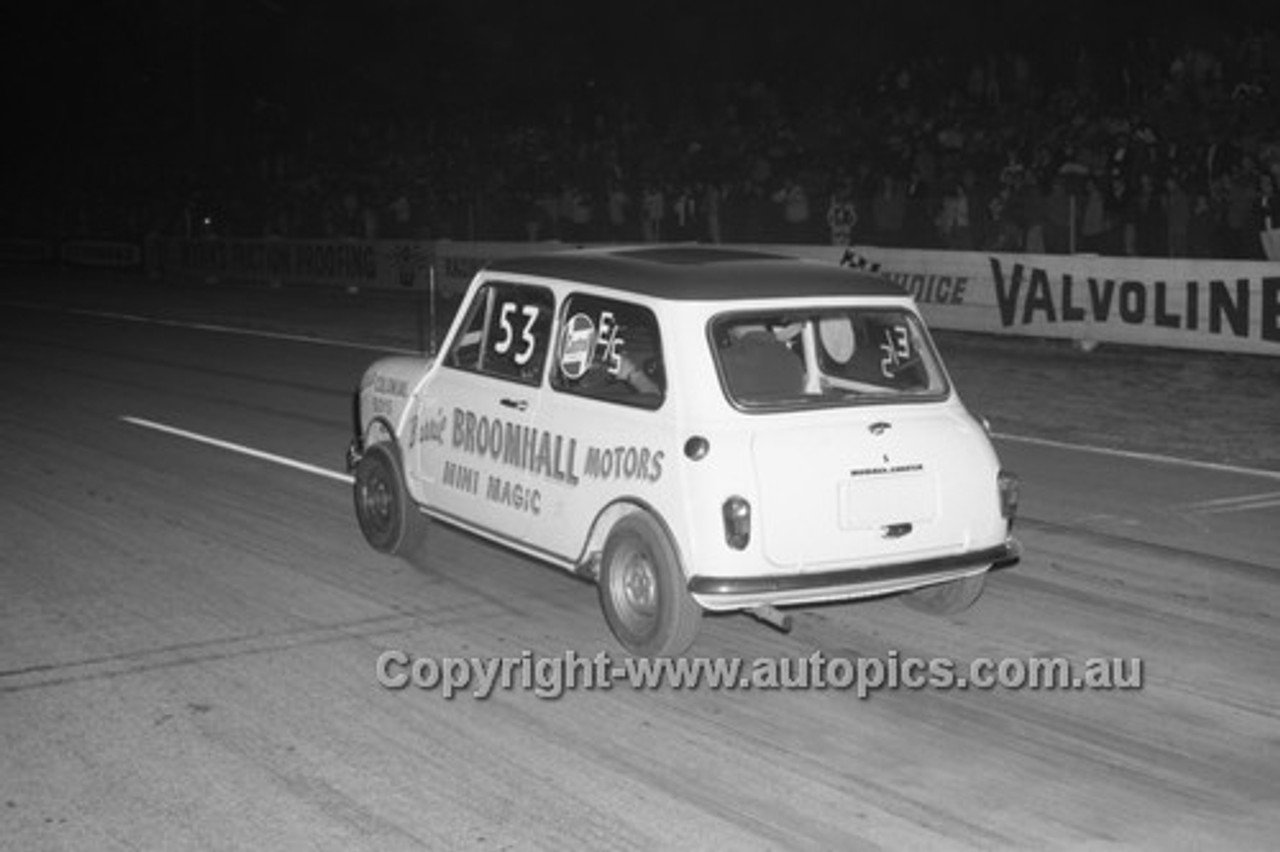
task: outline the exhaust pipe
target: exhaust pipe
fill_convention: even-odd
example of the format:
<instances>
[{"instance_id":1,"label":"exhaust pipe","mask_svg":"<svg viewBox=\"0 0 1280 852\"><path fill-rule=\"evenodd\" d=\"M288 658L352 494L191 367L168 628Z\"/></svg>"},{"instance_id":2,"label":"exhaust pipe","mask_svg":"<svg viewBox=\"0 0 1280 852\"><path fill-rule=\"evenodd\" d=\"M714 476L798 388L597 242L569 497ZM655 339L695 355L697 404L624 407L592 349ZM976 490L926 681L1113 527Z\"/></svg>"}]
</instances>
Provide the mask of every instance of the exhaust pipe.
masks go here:
<instances>
[{"instance_id":1,"label":"exhaust pipe","mask_svg":"<svg viewBox=\"0 0 1280 852\"><path fill-rule=\"evenodd\" d=\"M792 626L792 617L782 612L772 605L761 605L756 607L746 610L749 615L785 634L790 633Z\"/></svg>"}]
</instances>

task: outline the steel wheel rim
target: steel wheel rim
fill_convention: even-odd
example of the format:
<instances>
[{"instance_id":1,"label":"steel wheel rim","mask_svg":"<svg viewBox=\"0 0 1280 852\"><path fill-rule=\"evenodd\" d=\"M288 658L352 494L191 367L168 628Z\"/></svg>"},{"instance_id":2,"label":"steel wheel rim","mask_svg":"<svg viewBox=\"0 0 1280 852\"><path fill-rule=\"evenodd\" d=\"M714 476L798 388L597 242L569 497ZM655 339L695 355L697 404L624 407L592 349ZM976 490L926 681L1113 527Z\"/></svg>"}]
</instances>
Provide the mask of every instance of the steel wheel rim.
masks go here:
<instances>
[{"instance_id":1,"label":"steel wheel rim","mask_svg":"<svg viewBox=\"0 0 1280 852\"><path fill-rule=\"evenodd\" d=\"M659 608L659 593L657 572L647 551L633 545L621 547L614 558L618 568L611 572L610 593L617 615L628 630L641 635L648 633L656 621Z\"/></svg>"},{"instance_id":2,"label":"steel wheel rim","mask_svg":"<svg viewBox=\"0 0 1280 852\"><path fill-rule=\"evenodd\" d=\"M392 505L393 499L386 481L382 476L374 475L360 485L360 501L362 513L372 528L378 531L386 531L392 524Z\"/></svg>"}]
</instances>

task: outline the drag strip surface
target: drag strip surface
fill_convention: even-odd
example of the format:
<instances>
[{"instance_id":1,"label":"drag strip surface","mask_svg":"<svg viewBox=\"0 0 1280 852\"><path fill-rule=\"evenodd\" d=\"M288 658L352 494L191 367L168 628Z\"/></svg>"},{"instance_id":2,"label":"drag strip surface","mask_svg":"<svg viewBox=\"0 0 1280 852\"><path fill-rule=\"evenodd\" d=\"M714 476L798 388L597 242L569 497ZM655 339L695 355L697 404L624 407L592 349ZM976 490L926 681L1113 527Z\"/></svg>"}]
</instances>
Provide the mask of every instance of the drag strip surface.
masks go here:
<instances>
[{"instance_id":1,"label":"drag strip surface","mask_svg":"<svg viewBox=\"0 0 1280 852\"><path fill-rule=\"evenodd\" d=\"M108 849L735 848L1074 848L1112 844L1153 848L1269 848L1280 825L1280 671L1280 511L1274 479L1020 443L1000 443L1002 458L1024 478L1023 564L993 576L980 604L958 618L928 618L889 600L797 611L794 632L783 636L743 616L709 618L690 655L713 658L875 659L1140 658L1141 690L881 689L863 701L851 690L611 688L542 699L531 689L498 690L485 699L379 686L375 663L388 649L431 658L622 655L608 634L591 585L437 525L426 556L411 563L375 555L359 537L341 470L352 388L378 351L10 308L0 337L4 477L0 486L0 847Z\"/></svg>"}]
</instances>

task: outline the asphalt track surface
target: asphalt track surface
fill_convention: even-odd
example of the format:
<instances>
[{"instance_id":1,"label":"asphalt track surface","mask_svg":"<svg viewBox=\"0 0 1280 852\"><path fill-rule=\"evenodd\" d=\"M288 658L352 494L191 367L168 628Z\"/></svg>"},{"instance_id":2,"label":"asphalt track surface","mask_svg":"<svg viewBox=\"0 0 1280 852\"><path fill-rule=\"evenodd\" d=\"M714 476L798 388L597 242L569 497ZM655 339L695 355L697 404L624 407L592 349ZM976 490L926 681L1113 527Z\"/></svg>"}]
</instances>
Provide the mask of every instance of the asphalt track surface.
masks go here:
<instances>
[{"instance_id":1,"label":"asphalt track surface","mask_svg":"<svg viewBox=\"0 0 1280 852\"><path fill-rule=\"evenodd\" d=\"M68 303L22 296L5 302L0 339L0 495L0 849L900 849L1027 848L1274 849L1280 821L1280 474L1263 464L1198 465L1133 456L1170 450L1125 434L1123 455L1041 434L997 441L1004 462L1023 476L1022 564L994 575L977 607L949 619L918 614L892 599L795 611L795 629L785 636L743 615L708 617L690 656L711 658L948 659L1055 657L1142 659L1140 690L881 689L862 699L852 690L614 688L570 691L553 701L521 688L444 699L439 689L384 689L374 663L387 649L432 658L622 654L608 633L591 585L437 525L424 555L409 562L373 554L358 534L341 468L351 388L377 349L106 316L102 297L77 314ZM1252 360L1246 370L1275 378L1274 367ZM1280 384L1262 382L1256 395L1275 397ZM364 334L348 315L346 340Z\"/></svg>"}]
</instances>

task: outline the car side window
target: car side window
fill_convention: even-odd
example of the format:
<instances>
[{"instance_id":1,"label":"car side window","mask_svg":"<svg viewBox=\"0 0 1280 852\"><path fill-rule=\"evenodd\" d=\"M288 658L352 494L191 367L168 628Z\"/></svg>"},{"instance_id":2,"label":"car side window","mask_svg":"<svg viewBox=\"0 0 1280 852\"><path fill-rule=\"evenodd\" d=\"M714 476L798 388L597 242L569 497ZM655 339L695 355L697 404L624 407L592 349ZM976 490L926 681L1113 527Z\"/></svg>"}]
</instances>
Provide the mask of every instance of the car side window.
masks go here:
<instances>
[{"instance_id":1,"label":"car side window","mask_svg":"<svg viewBox=\"0 0 1280 852\"><path fill-rule=\"evenodd\" d=\"M564 302L550 383L558 391L615 403L651 409L660 407L665 397L666 381L660 336L656 319L648 308L619 300L574 293Z\"/></svg>"},{"instance_id":2,"label":"car side window","mask_svg":"<svg viewBox=\"0 0 1280 852\"><path fill-rule=\"evenodd\" d=\"M447 366L533 385L540 383L550 343L554 298L547 288L503 282L489 282L477 290L468 308L464 323L445 360Z\"/></svg>"}]
</instances>

